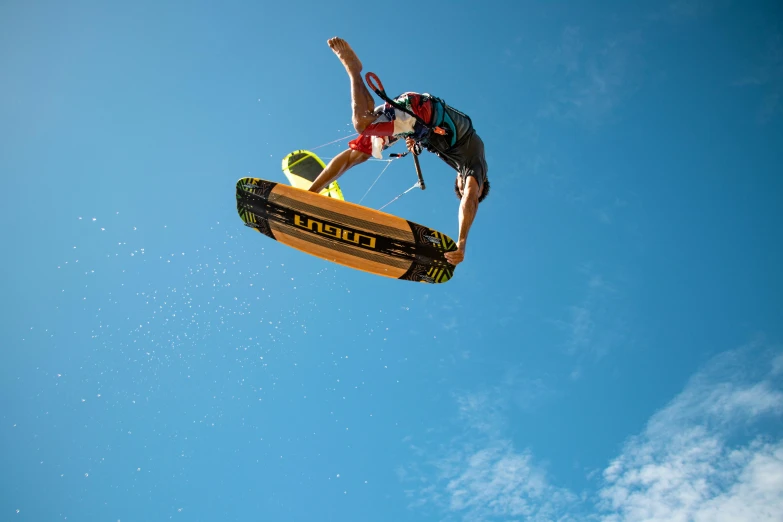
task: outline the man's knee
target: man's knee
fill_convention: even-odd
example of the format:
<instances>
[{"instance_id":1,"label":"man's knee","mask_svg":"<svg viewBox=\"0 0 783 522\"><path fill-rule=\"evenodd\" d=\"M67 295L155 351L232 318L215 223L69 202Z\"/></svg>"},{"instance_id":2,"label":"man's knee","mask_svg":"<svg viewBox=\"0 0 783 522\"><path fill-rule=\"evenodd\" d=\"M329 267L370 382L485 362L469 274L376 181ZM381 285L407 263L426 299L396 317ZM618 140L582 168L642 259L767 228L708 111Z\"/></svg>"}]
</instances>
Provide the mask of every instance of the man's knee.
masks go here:
<instances>
[{"instance_id":1,"label":"man's knee","mask_svg":"<svg viewBox=\"0 0 783 522\"><path fill-rule=\"evenodd\" d=\"M352 118L352 122L357 133L361 134L369 126L374 122L377 117L374 111L370 110L366 111L360 111L355 108L354 113Z\"/></svg>"},{"instance_id":2,"label":"man's knee","mask_svg":"<svg viewBox=\"0 0 783 522\"><path fill-rule=\"evenodd\" d=\"M367 127L374 121L374 116L370 115L365 117L359 116L353 119L354 128L357 133L362 134Z\"/></svg>"},{"instance_id":3,"label":"man's knee","mask_svg":"<svg viewBox=\"0 0 783 522\"><path fill-rule=\"evenodd\" d=\"M357 150L351 150L350 155L350 162L352 166L360 164L370 159L371 155L363 151Z\"/></svg>"}]
</instances>

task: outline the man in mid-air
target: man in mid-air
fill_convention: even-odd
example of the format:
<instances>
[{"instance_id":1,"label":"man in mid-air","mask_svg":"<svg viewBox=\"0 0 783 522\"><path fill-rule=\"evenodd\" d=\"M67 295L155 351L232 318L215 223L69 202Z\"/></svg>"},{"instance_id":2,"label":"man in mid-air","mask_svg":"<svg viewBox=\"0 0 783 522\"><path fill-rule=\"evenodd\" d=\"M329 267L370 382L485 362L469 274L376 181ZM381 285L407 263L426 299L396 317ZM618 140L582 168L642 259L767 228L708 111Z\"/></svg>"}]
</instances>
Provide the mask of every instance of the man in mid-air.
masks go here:
<instances>
[{"instance_id":1,"label":"man in mid-air","mask_svg":"<svg viewBox=\"0 0 783 522\"><path fill-rule=\"evenodd\" d=\"M403 111L389 103L374 108L374 101L361 76L362 64L353 50L345 40L335 37L328 41L329 46L343 64L351 81L352 119L355 130L361 135L349 143L349 148L333 158L313 183L309 190L317 193L351 168L366 161L373 155L380 158L382 151L401 138L405 139L407 147L412 151L417 142L429 151L434 153L457 171L454 190L460 200L459 217L459 237L456 250L445 254L446 259L454 266L463 261L468 233L474 220L479 203L488 195L490 186L487 176L488 167L485 159L483 142L474 129L470 118L432 95L407 92L394 99L395 104L410 112ZM446 130L445 135L433 131L437 127Z\"/></svg>"}]
</instances>

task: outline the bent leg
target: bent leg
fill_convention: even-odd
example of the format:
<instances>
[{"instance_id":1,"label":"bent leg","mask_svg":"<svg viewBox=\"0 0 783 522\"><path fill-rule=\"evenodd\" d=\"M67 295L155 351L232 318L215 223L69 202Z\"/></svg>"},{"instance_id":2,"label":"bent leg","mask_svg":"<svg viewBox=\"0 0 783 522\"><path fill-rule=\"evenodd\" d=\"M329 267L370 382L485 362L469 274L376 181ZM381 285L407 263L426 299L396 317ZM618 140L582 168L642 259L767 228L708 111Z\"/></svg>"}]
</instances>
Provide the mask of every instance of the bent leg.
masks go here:
<instances>
[{"instance_id":1,"label":"bent leg","mask_svg":"<svg viewBox=\"0 0 783 522\"><path fill-rule=\"evenodd\" d=\"M375 118L373 113L374 105L374 101L372 96L365 84L361 75L363 65L356 54L345 40L335 37L328 40L328 45L340 60L349 76L351 84L352 116L352 122L356 131L360 134Z\"/></svg>"},{"instance_id":2,"label":"bent leg","mask_svg":"<svg viewBox=\"0 0 783 522\"><path fill-rule=\"evenodd\" d=\"M347 149L336 156L329 162L324 170L319 175L308 190L312 192L318 193L335 180L351 168L366 161L370 158L370 154L360 151L351 149Z\"/></svg>"}]
</instances>

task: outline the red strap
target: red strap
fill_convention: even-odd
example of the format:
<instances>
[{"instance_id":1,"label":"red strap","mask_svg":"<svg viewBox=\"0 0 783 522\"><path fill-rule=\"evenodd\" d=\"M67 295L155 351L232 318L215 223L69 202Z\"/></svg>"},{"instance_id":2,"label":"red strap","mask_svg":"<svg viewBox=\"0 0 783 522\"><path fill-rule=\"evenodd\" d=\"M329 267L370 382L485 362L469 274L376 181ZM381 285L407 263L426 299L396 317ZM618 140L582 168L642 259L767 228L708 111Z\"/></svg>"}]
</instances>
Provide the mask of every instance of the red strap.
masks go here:
<instances>
[{"instance_id":1,"label":"red strap","mask_svg":"<svg viewBox=\"0 0 783 522\"><path fill-rule=\"evenodd\" d=\"M367 83L375 92L384 93L385 91L382 83L376 74L372 72L368 72L365 76L365 79Z\"/></svg>"}]
</instances>

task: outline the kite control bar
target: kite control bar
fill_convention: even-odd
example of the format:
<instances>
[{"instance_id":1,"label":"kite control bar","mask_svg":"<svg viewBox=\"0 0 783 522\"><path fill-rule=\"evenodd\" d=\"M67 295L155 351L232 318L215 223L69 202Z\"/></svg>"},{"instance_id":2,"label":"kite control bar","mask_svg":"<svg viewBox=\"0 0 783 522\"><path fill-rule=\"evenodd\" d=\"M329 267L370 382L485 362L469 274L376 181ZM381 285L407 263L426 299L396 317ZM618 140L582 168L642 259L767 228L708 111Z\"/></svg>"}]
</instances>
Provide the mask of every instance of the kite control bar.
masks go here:
<instances>
[{"instance_id":1,"label":"kite control bar","mask_svg":"<svg viewBox=\"0 0 783 522\"><path fill-rule=\"evenodd\" d=\"M420 165L419 163L418 156L421 152L421 146L418 142L414 145L413 154L413 158L416 171L418 178L419 185L422 190L425 190L426 187L423 178Z\"/></svg>"},{"instance_id":2,"label":"kite control bar","mask_svg":"<svg viewBox=\"0 0 783 522\"><path fill-rule=\"evenodd\" d=\"M413 158L416 171L418 178L418 183L419 187L423 190L426 188L418 158L418 155L421 154L421 145L417 142L416 142L413 149ZM409 152L406 152L401 154L397 153L393 153L388 156L395 158L401 158L407 156Z\"/></svg>"}]
</instances>

